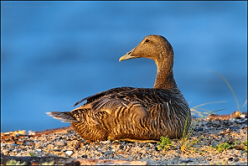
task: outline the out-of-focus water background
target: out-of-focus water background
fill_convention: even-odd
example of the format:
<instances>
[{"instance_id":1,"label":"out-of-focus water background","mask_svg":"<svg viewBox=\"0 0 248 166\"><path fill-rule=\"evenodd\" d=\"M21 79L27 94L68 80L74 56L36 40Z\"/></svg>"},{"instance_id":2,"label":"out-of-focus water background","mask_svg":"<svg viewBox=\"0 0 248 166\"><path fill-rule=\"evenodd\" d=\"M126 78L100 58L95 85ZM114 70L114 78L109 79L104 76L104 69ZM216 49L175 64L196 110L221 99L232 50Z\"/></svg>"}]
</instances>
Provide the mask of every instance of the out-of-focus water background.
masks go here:
<instances>
[{"instance_id":1,"label":"out-of-focus water background","mask_svg":"<svg viewBox=\"0 0 248 166\"><path fill-rule=\"evenodd\" d=\"M174 74L177 83L191 107L207 102L222 101L227 102L206 105L201 107L212 111L222 109L218 114L227 114L237 110L236 102L226 83L212 71L216 71L225 77L232 87L237 96L240 108L246 99L247 87L247 2L214 2L208 1L198 2L71 2L1 2L1 131L26 130L32 130L37 131L70 125L49 117L44 113L51 111L69 111L74 109L73 104L84 97L116 87L128 86L149 88L153 87L156 74L156 67L154 61L147 59L137 59L119 62L118 59L137 45L146 35L157 34L165 36L173 46L175 55L174 66ZM243 111L247 111L246 104Z\"/></svg>"}]
</instances>

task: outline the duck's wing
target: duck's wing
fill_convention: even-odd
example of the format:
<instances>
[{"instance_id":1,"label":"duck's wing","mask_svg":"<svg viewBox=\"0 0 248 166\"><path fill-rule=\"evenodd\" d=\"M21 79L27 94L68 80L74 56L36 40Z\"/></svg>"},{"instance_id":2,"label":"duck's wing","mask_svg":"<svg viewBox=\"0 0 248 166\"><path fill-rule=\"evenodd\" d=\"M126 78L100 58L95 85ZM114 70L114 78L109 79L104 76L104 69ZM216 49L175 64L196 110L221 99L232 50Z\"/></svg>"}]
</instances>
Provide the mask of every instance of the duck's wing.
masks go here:
<instances>
[{"instance_id":1,"label":"duck's wing","mask_svg":"<svg viewBox=\"0 0 248 166\"><path fill-rule=\"evenodd\" d=\"M74 104L74 106L76 106L86 100L87 100L87 103L85 104L88 104L103 97L105 97L109 95L116 94L116 93L128 91L132 89L136 89L132 87L116 87L118 88L114 88L106 91L100 92L95 94L82 99Z\"/></svg>"},{"instance_id":2,"label":"duck's wing","mask_svg":"<svg viewBox=\"0 0 248 166\"><path fill-rule=\"evenodd\" d=\"M113 111L118 108L121 107L129 107L133 105L131 104L137 104L137 103L146 109L153 106L154 105L160 104L164 104L168 102L173 99L173 98L169 92L170 91L159 89L138 88L124 89L126 88L122 89L119 89L119 92L110 93L104 95L93 102L89 104L93 111L97 112L103 110ZM88 105L87 103L85 104Z\"/></svg>"}]
</instances>

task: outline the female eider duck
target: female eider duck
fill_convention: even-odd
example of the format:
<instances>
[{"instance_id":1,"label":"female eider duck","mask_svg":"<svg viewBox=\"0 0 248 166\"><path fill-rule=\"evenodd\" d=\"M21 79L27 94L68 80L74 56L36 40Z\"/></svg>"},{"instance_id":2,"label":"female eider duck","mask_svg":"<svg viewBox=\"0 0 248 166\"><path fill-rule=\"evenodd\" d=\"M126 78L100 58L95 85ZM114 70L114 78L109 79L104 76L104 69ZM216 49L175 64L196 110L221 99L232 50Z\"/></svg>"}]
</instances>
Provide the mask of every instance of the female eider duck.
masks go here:
<instances>
[{"instance_id":1,"label":"female eider duck","mask_svg":"<svg viewBox=\"0 0 248 166\"><path fill-rule=\"evenodd\" d=\"M86 103L73 110L70 112L52 112L46 113L49 115L64 122L70 122L74 130L84 139L93 141L100 140L105 140L109 139L113 140L159 140L161 136L167 136L170 138L180 138L183 134L186 125L186 134L188 130L191 122L191 114L190 109L186 101L181 92L178 88L173 75L173 61L174 55L172 46L163 36L157 35L147 35L138 46L119 59L119 61L136 58L149 58L155 61L157 68L157 74L154 86L153 88L144 88L122 87L115 88L105 91L96 94L85 98L77 102L74 106L79 104L86 100Z\"/></svg>"}]
</instances>

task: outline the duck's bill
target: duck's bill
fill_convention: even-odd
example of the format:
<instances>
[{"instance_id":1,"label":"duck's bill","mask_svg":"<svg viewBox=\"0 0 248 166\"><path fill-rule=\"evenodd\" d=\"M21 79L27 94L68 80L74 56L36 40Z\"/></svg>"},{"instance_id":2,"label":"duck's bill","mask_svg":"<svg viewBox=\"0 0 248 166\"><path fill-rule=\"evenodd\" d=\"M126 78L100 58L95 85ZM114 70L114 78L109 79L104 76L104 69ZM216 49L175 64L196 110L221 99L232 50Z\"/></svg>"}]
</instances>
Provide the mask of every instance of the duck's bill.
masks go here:
<instances>
[{"instance_id":1,"label":"duck's bill","mask_svg":"<svg viewBox=\"0 0 248 166\"><path fill-rule=\"evenodd\" d=\"M137 57L133 56L132 57L132 53L134 49L133 49L119 59L119 61L121 61L135 58Z\"/></svg>"}]
</instances>

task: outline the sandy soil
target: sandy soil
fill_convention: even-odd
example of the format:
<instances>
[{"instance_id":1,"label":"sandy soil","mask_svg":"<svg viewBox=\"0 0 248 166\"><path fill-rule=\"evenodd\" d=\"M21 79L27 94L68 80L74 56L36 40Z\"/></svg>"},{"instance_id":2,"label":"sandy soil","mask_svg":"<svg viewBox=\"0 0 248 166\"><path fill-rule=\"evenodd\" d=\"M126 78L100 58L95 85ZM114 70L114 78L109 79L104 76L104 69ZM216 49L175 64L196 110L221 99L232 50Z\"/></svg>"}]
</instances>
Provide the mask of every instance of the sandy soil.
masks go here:
<instances>
[{"instance_id":1,"label":"sandy soil","mask_svg":"<svg viewBox=\"0 0 248 166\"><path fill-rule=\"evenodd\" d=\"M190 165L198 164L207 165L213 164L232 165L247 165L247 144L245 147L244 143L247 139L247 116L244 116L236 118L231 117L224 119L212 118L211 117L207 119L202 119L197 122L190 136L186 139L172 139L172 145L163 150L159 150L159 143L155 142L131 142L114 140L116 141L101 141L93 142L87 141L78 136L70 127L48 130L40 132L30 132L27 135L25 131L18 131L5 133L1 133L1 165L4 165L12 159L23 163L37 165L46 162L57 165L57 164L78 165L103 165L155 165L153 164L162 165L179 165L177 164ZM228 143L230 149L224 149L220 152L222 150L213 148L222 143ZM194 119L193 124L198 119Z\"/></svg>"}]
</instances>

